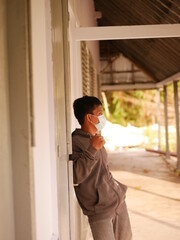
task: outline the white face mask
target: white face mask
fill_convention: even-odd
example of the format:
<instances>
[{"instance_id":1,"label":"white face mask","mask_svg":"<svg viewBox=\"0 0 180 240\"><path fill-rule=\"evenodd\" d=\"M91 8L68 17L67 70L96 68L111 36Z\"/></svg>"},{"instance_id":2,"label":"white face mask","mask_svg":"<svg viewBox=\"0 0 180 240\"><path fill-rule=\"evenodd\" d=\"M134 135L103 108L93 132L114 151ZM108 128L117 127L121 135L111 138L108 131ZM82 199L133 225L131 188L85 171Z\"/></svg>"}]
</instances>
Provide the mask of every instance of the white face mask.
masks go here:
<instances>
[{"instance_id":1,"label":"white face mask","mask_svg":"<svg viewBox=\"0 0 180 240\"><path fill-rule=\"evenodd\" d=\"M97 130L97 132L100 132L104 127L106 123L106 117L102 114L103 115L97 116L93 115L93 116L98 118L99 122L100 123L95 124L93 123L95 126Z\"/></svg>"}]
</instances>

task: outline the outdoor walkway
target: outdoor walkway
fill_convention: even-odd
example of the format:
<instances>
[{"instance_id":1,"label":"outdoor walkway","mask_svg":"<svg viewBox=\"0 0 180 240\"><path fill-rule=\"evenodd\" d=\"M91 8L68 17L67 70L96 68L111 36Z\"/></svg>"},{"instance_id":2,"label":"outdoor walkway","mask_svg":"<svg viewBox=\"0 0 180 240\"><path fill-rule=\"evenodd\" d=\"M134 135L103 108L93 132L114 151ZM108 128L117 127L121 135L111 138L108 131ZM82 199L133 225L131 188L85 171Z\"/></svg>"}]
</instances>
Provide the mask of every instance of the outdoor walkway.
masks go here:
<instances>
[{"instance_id":1,"label":"outdoor walkway","mask_svg":"<svg viewBox=\"0 0 180 240\"><path fill-rule=\"evenodd\" d=\"M109 154L110 169L113 174L114 178L127 185L129 188L127 192L127 202L133 233L133 240L179 240L180 238L180 177L176 176L164 159L165 158L157 154L148 152L141 150L143 151L114 153Z\"/></svg>"}]
</instances>

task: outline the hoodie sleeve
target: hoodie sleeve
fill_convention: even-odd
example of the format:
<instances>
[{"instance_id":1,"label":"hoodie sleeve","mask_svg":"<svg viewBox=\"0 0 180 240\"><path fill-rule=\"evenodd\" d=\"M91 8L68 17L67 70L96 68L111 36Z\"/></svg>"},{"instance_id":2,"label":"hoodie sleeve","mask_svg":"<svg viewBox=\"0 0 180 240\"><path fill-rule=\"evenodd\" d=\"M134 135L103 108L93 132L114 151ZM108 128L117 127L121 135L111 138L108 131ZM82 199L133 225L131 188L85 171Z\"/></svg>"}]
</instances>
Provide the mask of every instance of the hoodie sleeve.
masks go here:
<instances>
[{"instance_id":1,"label":"hoodie sleeve","mask_svg":"<svg viewBox=\"0 0 180 240\"><path fill-rule=\"evenodd\" d=\"M97 159L95 159L95 155L97 151L97 150L90 145L90 142L86 149L77 139L73 139L73 152L70 158L72 161L73 159L73 171L74 177L73 175L74 180L74 184L79 184L83 182L88 177L91 172L97 161Z\"/></svg>"}]
</instances>

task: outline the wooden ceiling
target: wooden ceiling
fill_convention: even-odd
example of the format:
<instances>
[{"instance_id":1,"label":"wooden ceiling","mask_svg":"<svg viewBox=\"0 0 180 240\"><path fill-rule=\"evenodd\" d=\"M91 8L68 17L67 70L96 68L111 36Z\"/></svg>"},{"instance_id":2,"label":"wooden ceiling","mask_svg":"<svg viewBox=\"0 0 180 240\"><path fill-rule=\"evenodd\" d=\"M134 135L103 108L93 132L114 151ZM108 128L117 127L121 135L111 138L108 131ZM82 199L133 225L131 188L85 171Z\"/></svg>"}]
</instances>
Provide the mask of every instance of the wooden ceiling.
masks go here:
<instances>
[{"instance_id":1,"label":"wooden ceiling","mask_svg":"<svg viewBox=\"0 0 180 240\"><path fill-rule=\"evenodd\" d=\"M122 40L100 41L100 56L102 60L107 60L111 57L117 56L121 53L154 79L155 82L159 82L179 72L180 72L180 38L163 38L161 39L152 39L130 40ZM98 21L98 26L117 26L140 25L163 24L169 24L180 23L180 0L94 0L95 10L102 12L102 17Z\"/></svg>"}]
</instances>

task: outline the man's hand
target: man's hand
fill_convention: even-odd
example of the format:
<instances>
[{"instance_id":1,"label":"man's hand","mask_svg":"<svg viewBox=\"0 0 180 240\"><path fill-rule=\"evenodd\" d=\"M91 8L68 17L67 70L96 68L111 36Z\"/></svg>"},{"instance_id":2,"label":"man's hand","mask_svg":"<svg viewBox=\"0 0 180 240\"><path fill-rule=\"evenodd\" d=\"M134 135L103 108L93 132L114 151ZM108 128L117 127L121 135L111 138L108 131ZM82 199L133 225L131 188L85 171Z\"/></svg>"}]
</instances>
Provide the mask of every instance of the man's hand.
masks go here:
<instances>
[{"instance_id":1,"label":"man's hand","mask_svg":"<svg viewBox=\"0 0 180 240\"><path fill-rule=\"evenodd\" d=\"M96 134L98 135L93 136L91 140L91 145L97 150L101 149L104 145L105 144L105 140L104 140L103 136Z\"/></svg>"}]
</instances>

